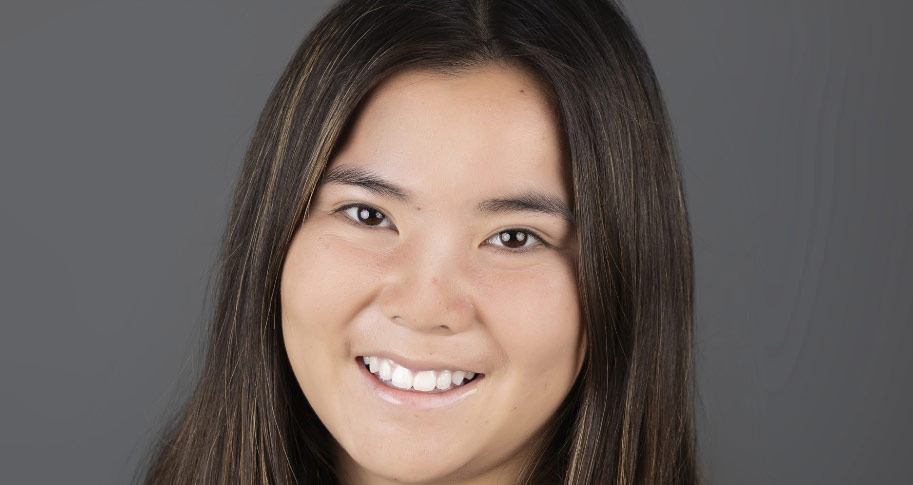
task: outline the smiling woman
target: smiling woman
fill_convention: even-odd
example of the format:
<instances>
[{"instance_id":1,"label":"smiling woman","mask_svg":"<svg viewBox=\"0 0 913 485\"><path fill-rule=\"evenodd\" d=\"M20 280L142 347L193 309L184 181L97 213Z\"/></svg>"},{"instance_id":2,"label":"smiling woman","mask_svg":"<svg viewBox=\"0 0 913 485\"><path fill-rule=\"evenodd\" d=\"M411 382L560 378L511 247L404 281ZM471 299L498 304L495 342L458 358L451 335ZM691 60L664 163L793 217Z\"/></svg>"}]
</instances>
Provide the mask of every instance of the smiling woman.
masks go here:
<instances>
[{"instance_id":1,"label":"smiling woman","mask_svg":"<svg viewBox=\"0 0 913 485\"><path fill-rule=\"evenodd\" d=\"M147 471L147 483L387 483L512 484L699 483L691 408L692 277L690 235L668 119L648 60L625 18L606 1L397 1L345 1L335 6L302 43L270 97L245 160L223 246L221 280L206 364L193 396L168 430Z\"/></svg>"},{"instance_id":2,"label":"smiling woman","mask_svg":"<svg viewBox=\"0 0 913 485\"><path fill-rule=\"evenodd\" d=\"M518 69L486 64L457 74L443 76L423 70L402 72L389 78L369 97L314 195L308 215L292 240L286 259L280 289L283 335L291 366L311 407L339 444L335 462L352 483L377 483L381 477L416 483L434 479L450 482L473 476L478 483L514 483L524 460L532 458L528 445L568 393L583 363L584 343L578 310L573 226L564 217L572 191L564 170L567 165L556 123L544 95L531 78Z\"/></svg>"}]
</instances>

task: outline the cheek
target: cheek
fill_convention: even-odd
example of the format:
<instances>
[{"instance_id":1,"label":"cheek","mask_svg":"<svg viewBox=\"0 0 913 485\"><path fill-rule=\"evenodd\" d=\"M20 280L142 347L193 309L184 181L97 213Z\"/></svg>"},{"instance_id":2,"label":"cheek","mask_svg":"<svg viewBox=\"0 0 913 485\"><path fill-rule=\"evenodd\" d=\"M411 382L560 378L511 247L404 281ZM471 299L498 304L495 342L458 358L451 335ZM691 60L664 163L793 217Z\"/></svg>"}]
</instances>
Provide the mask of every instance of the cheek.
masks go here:
<instances>
[{"instance_id":1,"label":"cheek","mask_svg":"<svg viewBox=\"0 0 913 485\"><path fill-rule=\"evenodd\" d=\"M348 321L345 317L346 313L357 308L359 301L365 297L358 292L366 287L365 282L370 276L371 263L364 252L355 250L344 244L339 244L334 236L309 232L302 228L294 238L288 252L282 275L281 290L283 312L289 319L290 327L307 327L309 331L330 331Z\"/></svg>"},{"instance_id":2,"label":"cheek","mask_svg":"<svg viewBox=\"0 0 913 485\"><path fill-rule=\"evenodd\" d=\"M349 246L334 241L334 237L310 230L305 225L295 236L290 246L282 272L280 290L282 330L286 348L292 367L306 393L309 382L332 376L338 367L329 365L346 356L347 332L347 323L353 321L355 314L368 298L366 280L372 272L370 263L362 252L352 250Z\"/></svg>"},{"instance_id":3,"label":"cheek","mask_svg":"<svg viewBox=\"0 0 913 485\"><path fill-rule=\"evenodd\" d=\"M492 336L503 352L506 364L498 377L497 405L490 406L491 411L486 422L496 426L496 447L509 447L529 439L553 416L568 393L577 375L582 333L575 273L570 265L555 265L521 273L503 272L484 288L489 300L489 312L486 316Z\"/></svg>"},{"instance_id":4,"label":"cheek","mask_svg":"<svg viewBox=\"0 0 913 485\"><path fill-rule=\"evenodd\" d=\"M499 275L496 283L489 286L486 291L492 298L490 327L510 363L511 372L523 380L534 380L539 392L543 392L543 387L556 386L555 392L561 392L563 388L569 387L575 377L581 333L578 292L575 272L570 265L563 264L548 267L533 273ZM531 389L530 382L525 382L527 389Z\"/></svg>"}]
</instances>

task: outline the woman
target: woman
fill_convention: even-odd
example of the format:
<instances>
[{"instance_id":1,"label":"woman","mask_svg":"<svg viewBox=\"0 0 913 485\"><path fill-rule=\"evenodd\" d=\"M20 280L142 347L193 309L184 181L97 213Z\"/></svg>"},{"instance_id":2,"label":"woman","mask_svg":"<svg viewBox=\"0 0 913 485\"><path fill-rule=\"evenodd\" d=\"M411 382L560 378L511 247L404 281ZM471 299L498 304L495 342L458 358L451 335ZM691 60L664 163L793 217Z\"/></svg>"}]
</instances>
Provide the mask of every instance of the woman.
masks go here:
<instances>
[{"instance_id":1,"label":"woman","mask_svg":"<svg viewBox=\"0 0 913 485\"><path fill-rule=\"evenodd\" d=\"M689 228L669 123L649 60L626 19L607 0L445 1L359 1L340 2L320 21L295 54L267 102L245 160L222 249L220 282L207 359L195 392L167 430L147 471L147 483L571 483L699 483L691 401L692 263Z\"/></svg>"}]
</instances>

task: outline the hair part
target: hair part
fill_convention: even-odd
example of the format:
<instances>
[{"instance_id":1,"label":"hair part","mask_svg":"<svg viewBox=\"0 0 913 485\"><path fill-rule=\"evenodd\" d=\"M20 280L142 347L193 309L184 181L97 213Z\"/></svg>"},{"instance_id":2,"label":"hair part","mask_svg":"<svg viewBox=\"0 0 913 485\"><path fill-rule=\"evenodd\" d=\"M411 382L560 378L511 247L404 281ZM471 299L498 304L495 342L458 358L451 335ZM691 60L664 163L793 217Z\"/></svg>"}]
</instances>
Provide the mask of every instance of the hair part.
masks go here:
<instances>
[{"instance_id":1,"label":"hair part","mask_svg":"<svg viewBox=\"0 0 913 485\"><path fill-rule=\"evenodd\" d=\"M535 442L535 459L525 464L521 484L700 483L692 405L693 268L690 231L672 132L656 78L646 54L624 14L609 0L526 1L514 0L348 0L335 5L304 39L271 92L246 154L220 249L216 296L202 372L189 398L168 423L144 470L144 483L340 483L329 451L332 437L310 407L294 377L285 352L279 318L279 282L286 252L329 160L344 139L363 99L388 76L411 68L454 74L491 63L522 69L539 79L554 109L569 158L579 245L577 273L582 322L587 342L585 363L569 394Z\"/></svg>"}]
</instances>

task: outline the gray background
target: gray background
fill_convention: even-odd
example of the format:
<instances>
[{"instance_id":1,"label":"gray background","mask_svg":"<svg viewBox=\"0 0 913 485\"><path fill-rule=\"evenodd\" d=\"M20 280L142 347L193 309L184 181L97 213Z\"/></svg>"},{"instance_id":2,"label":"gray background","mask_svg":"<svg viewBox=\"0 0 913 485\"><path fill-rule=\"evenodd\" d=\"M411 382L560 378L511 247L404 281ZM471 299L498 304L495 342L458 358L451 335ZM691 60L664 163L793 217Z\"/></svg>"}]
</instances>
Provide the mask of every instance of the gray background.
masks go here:
<instances>
[{"instance_id":1,"label":"gray background","mask_svg":"<svg viewBox=\"0 0 913 485\"><path fill-rule=\"evenodd\" d=\"M913 352L906 348L913 342L913 197L910 190L911 34L905 27L912 14L909 2L879 1L642 1L625 4L660 76L680 147L697 263L696 327L699 443L710 484L910 483ZM259 112L286 61L329 2L264 3L260 2L16 2L0 6L0 319L0 383L0 480L6 483L127 483L150 445L166 411L179 402L198 368L197 352L210 302L206 297L233 183Z\"/></svg>"}]
</instances>

